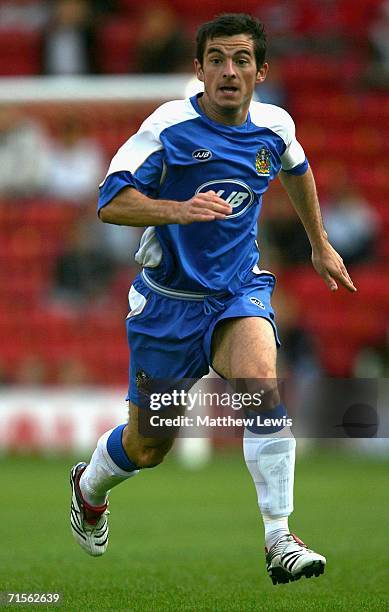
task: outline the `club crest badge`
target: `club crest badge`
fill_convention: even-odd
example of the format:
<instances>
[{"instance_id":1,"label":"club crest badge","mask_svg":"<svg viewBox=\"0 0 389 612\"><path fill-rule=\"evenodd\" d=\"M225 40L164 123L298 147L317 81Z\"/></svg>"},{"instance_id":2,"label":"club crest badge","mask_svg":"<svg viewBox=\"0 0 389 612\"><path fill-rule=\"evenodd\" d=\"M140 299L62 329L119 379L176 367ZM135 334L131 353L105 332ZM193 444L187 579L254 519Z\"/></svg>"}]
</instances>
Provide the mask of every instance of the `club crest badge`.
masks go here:
<instances>
[{"instance_id":1,"label":"club crest badge","mask_svg":"<svg viewBox=\"0 0 389 612\"><path fill-rule=\"evenodd\" d=\"M258 151L256 155L256 170L259 176L270 176L271 164L271 158L269 149L265 146L262 146Z\"/></svg>"}]
</instances>

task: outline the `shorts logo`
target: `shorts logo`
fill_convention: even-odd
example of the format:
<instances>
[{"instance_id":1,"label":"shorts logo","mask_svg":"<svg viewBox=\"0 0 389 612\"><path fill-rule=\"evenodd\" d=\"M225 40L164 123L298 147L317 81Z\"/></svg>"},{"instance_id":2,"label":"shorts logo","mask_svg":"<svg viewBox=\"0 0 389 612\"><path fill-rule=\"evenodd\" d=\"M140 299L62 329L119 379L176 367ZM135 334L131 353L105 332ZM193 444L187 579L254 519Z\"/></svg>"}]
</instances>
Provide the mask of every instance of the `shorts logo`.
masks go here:
<instances>
[{"instance_id":1,"label":"shorts logo","mask_svg":"<svg viewBox=\"0 0 389 612\"><path fill-rule=\"evenodd\" d=\"M269 149L265 146L262 146L258 151L256 155L256 160L255 164L256 166L256 170L259 176L266 176L266 177L270 176L271 164L271 158Z\"/></svg>"},{"instance_id":2,"label":"shorts logo","mask_svg":"<svg viewBox=\"0 0 389 612\"><path fill-rule=\"evenodd\" d=\"M253 297L249 297L250 301L251 302L260 308L264 310L266 308L262 301L257 298Z\"/></svg>"},{"instance_id":3,"label":"shorts logo","mask_svg":"<svg viewBox=\"0 0 389 612\"><path fill-rule=\"evenodd\" d=\"M201 162L207 161L211 159L212 157L212 153L210 150L204 149L198 149L194 151L193 150L192 157L193 158Z\"/></svg>"},{"instance_id":4,"label":"shorts logo","mask_svg":"<svg viewBox=\"0 0 389 612\"><path fill-rule=\"evenodd\" d=\"M222 179L218 180L209 181L203 184L196 190L195 195L212 190L216 192L216 194L230 204L233 210L232 214L227 215L226 219L229 219L237 217L243 214L251 206L254 201L254 194L250 187L242 181L230 179Z\"/></svg>"}]
</instances>

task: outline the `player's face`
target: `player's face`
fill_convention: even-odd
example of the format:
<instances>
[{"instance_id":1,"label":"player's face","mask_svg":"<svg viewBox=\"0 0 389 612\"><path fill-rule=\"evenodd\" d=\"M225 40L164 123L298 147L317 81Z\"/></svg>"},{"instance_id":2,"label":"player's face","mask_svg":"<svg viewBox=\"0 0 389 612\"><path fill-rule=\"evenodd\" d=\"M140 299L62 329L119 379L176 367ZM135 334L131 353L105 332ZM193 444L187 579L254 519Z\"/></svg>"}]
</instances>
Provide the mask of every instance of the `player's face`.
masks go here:
<instances>
[{"instance_id":1,"label":"player's face","mask_svg":"<svg viewBox=\"0 0 389 612\"><path fill-rule=\"evenodd\" d=\"M238 34L240 35L218 37L207 41L204 53L203 65L196 58L195 63L196 76L204 83L205 92L201 100L204 111L212 118L223 122L240 124L245 121L256 84L262 82L266 77L268 66L266 62L259 70L256 65L253 39L248 34Z\"/></svg>"}]
</instances>

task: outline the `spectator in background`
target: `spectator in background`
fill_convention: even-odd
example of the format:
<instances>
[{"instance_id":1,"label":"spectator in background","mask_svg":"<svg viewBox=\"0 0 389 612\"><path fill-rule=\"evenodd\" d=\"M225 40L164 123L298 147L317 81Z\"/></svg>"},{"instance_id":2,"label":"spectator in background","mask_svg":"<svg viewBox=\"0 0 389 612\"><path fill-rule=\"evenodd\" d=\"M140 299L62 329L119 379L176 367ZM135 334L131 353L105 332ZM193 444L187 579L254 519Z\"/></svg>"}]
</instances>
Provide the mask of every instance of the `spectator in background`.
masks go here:
<instances>
[{"instance_id":1,"label":"spectator in background","mask_svg":"<svg viewBox=\"0 0 389 612\"><path fill-rule=\"evenodd\" d=\"M353 368L353 375L358 378L374 378L378 379L383 378L389 378L389 327L380 344L371 345L362 347L356 356Z\"/></svg>"},{"instance_id":2,"label":"spectator in background","mask_svg":"<svg viewBox=\"0 0 389 612\"><path fill-rule=\"evenodd\" d=\"M186 39L182 31L183 29L174 11L168 3L158 1L147 4L141 16L141 25L137 53L137 63L139 71L143 73L169 73L189 70L191 66L190 50Z\"/></svg>"},{"instance_id":3,"label":"spectator in background","mask_svg":"<svg viewBox=\"0 0 389 612\"><path fill-rule=\"evenodd\" d=\"M282 74L280 64L275 58L271 63L266 79L260 86L256 88L256 98L261 102L269 104L273 104L285 108L287 104L285 86L282 78Z\"/></svg>"},{"instance_id":4,"label":"spectator in background","mask_svg":"<svg viewBox=\"0 0 389 612\"><path fill-rule=\"evenodd\" d=\"M95 383L89 371L85 362L79 357L70 355L63 358L60 361L57 365L56 378L56 384L63 386L78 386Z\"/></svg>"},{"instance_id":5,"label":"spectator in background","mask_svg":"<svg viewBox=\"0 0 389 612\"><path fill-rule=\"evenodd\" d=\"M60 123L57 139L53 142L50 154L49 171L47 185L47 193L51 196L72 201L78 204L84 204L87 199L95 197L97 186L103 177L105 169L105 163L101 148L95 141L86 136L85 127L79 118L74 115L68 115Z\"/></svg>"},{"instance_id":6,"label":"spectator in background","mask_svg":"<svg viewBox=\"0 0 389 612\"><path fill-rule=\"evenodd\" d=\"M111 280L116 269L113 259L101 246L98 237L91 232L89 219L76 225L65 252L56 261L54 300L59 299L63 305L67 303L70 307L84 306L86 301L96 301L106 297L107 287Z\"/></svg>"},{"instance_id":7,"label":"spectator in background","mask_svg":"<svg viewBox=\"0 0 389 612\"><path fill-rule=\"evenodd\" d=\"M1 3L0 8L0 30L40 30L46 25L49 15L48 2L39 0L7 0Z\"/></svg>"},{"instance_id":8,"label":"spectator in background","mask_svg":"<svg viewBox=\"0 0 389 612\"><path fill-rule=\"evenodd\" d=\"M90 0L90 6L93 14L98 16L99 19L107 15L113 15L119 12L118 0Z\"/></svg>"},{"instance_id":9,"label":"spectator in background","mask_svg":"<svg viewBox=\"0 0 389 612\"><path fill-rule=\"evenodd\" d=\"M111 259L118 270L123 266L128 273L128 265L133 266L134 255L138 247L144 228L125 226L120 226L112 224L103 224L98 218L96 214L96 208L95 197L87 203L83 211L85 220L88 224L89 233L94 236L93 245L97 247Z\"/></svg>"},{"instance_id":10,"label":"spectator in background","mask_svg":"<svg viewBox=\"0 0 389 612\"><path fill-rule=\"evenodd\" d=\"M0 387L5 386L11 383L11 379L9 375L8 374L7 369L5 365L5 361L2 357L2 359L0 359Z\"/></svg>"},{"instance_id":11,"label":"spectator in background","mask_svg":"<svg viewBox=\"0 0 389 612\"><path fill-rule=\"evenodd\" d=\"M281 376L286 377L292 376L298 379L307 379L319 375L321 371L315 349L313 340L308 331L301 326L299 319L299 305L293 295L278 287L272 298L277 316L277 323L282 343L278 357Z\"/></svg>"},{"instance_id":12,"label":"spectator in background","mask_svg":"<svg viewBox=\"0 0 389 612\"><path fill-rule=\"evenodd\" d=\"M271 187L268 196L265 201L265 214L262 226L262 231L259 237L261 245L263 240L266 244L266 250L271 260L281 266L297 264L310 262L311 254L311 248L304 229L293 209L286 194L283 190L279 181L275 181Z\"/></svg>"},{"instance_id":13,"label":"spectator in background","mask_svg":"<svg viewBox=\"0 0 389 612\"><path fill-rule=\"evenodd\" d=\"M94 73L98 72L96 60L96 42L95 23L90 4L85 0L56 0L52 9L52 18L43 35L42 56L42 73L52 75L77 75Z\"/></svg>"},{"instance_id":14,"label":"spectator in background","mask_svg":"<svg viewBox=\"0 0 389 612\"><path fill-rule=\"evenodd\" d=\"M386 460L389 453L389 440L387 436L389 429L389 417L386 408L389 401L389 388L388 384L389 374L389 326L380 343L362 347L355 359L353 370L353 376L360 379L372 378L382 381L379 397L378 406L378 418L379 426L377 438L354 439L359 450L371 455L382 455Z\"/></svg>"},{"instance_id":15,"label":"spectator in background","mask_svg":"<svg viewBox=\"0 0 389 612\"><path fill-rule=\"evenodd\" d=\"M49 148L48 139L41 125L31 119L27 119L21 110L15 107L2 104L0 108L0 197L14 196L19 197L29 197L37 195L43 191L48 176Z\"/></svg>"},{"instance_id":16,"label":"spectator in background","mask_svg":"<svg viewBox=\"0 0 389 612\"><path fill-rule=\"evenodd\" d=\"M133 263L134 255L138 248L142 233L143 228L138 228L126 226L120 226L109 224L105 224L95 221L100 224L96 229L101 237L101 244L107 254L112 257L118 266L125 265L128 269L128 265Z\"/></svg>"},{"instance_id":17,"label":"spectator in background","mask_svg":"<svg viewBox=\"0 0 389 612\"><path fill-rule=\"evenodd\" d=\"M385 0L380 4L377 17L372 23L369 28L368 33L369 42L370 46L371 62L368 68L365 80L367 85L380 89L387 89L389 86L389 0Z\"/></svg>"},{"instance_id":18,"label":"spectator in background","mask_svg":"<svg viewBox=\"0 0 389 612\"><path fill-rule=\"evenodd\" d=\"M258 2L258 8L257 12L258 16L266 25L267 35L269 39L269 53L272 58L298 53L302 48L303 43L298 34L301 10L300 3L293 3L288 0L274 0L263 5Z\"/></svg>"},{"instance_id":19,"label":"spectator in background","mask_svg":"<svg viewBox=\"0 0 389 612\"><path fill-rule=\"evenodd\" d=\"M321 0L318 2L315 0L302 0L300 7L300 32L303 36L304 40L304 51L310 53L319 53L334 56L346 51L347 47L347 42L344 32L344 26L341 0Z\"/></svg>"},{"instance_id":20,"label":"spectator in background","mask_svg":"<svg viewBox=\"0 0 389 612\"><path fill-rule=\"evenodd\" d=\"M367 202L353 185L345 178L334 184L329 200L323 207L323 220L331 242L335 248L340 254L346 264L354 264L370 260L374 257L378 228L378 221L376 213L371 209Z\"/></svg>"},{"instance_id":21,"label":"spectator in background","mask_svg":"<svg viewBox=\"0 0 389 612\"><path fill-rule=\"evenodd\" d=\"M14 376L13 384L27 386L42 386L48 383L49 379L49 372L47 364L42 357L33 353L27 353L20 362L18 367Z\"/></svg>"}]
</instances>

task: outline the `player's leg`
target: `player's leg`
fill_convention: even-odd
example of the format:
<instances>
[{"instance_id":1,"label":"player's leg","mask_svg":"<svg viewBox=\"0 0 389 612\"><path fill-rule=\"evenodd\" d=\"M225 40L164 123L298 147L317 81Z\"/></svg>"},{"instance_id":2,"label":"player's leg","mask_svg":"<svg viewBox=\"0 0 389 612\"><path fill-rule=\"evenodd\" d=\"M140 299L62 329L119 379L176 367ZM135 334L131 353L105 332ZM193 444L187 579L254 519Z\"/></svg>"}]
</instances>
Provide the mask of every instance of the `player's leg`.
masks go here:
<instances>
[{"instance_id":1,"label":"player's leg","mask_svg":"<svg viewBox=\"0 0 389 612\"><path fill-rule=\"evenodd\" d=\"M92 506L101 506L106 503L108 494L111 489L129 478L139 473L140 469L155 467L161 463L174 442L174 436L154 438L146 438L139 432L139 413L141 409L130 401L128 423L120 425L102 435L98 442L96 449L87 468L83 473L80 479L80 489L85 501Z\"/></svg>"},{"instance_id":2,"label":"player's leg","mask_svg":"<svg viewBox=\"0 0 389 612\"><path fill-rule=\"evenodd\" d=\"M264 409L271 409L280 402L277 383L276 363L277 349L273 328L267 319L258 317L236 317L220 320L213 333L212 342L212 367L225 378L230 379L237 378L251 380L263 379L266 403Z\"/></svg>"},{"instance_id":3,"label":"player's leg","mask_svg":"<svg viewBox=\"0 0 389 612\"><path fill-rule=\"evenodd\" d=\"M282 425L272 427L255 427L245 430L243 443L245 460L256 487L258 501L264 524L268 571L274 583L294 580L303 575L309 576L315 574L322 573L325 563L325 558L309 550L289 532L288 518L293 510L293 494L295 451L295 440L289 428ZM281 417L286 415L285 407L281 404L276 379L276 345L273 327L267 319L258 317L246 317L223 320L214 330L212 345L212 364L215 370L228 379L248 379L252 391L258 390L253 387L258 380L258 387L265 390L265 403L259 408L264 417Z\"/></svg>"},{"instance_id":4,"label":"player's leg","mask_svg":"<svg viewBox=\"0 0 389 612\"><path fill-rule=\"evenodd\" d=\"M268 416L285 414L285 410L280 401L276 376L276 346L273 329L266 319L257 317L227 319L218 324L213 335L213 358L212 367L226 379L246 379L251 386L257 384L260 389L265 391L265 401L260 411ZM289 533L288 518L293 509L293 490L295 447L295 441L289 429L281 427L264 428L260 431L250 431L246 429L244 436L244 451L246 463L254 481L257 490L259 506L264 519L266 547L270 548L281 536ZM277 467L270 464L277 462ZM259 390L252 388L252 392Z\"/></svg>"},{"instance_id":5,"label":"player's leg","mask_svg":"<svg viewBox=\"0 0 389 612\"><path fill-rule=\"evenodd\" d=\"M157 295L148 289L138 277L130 293L130 313L127 319L127 331L131 354L130 365L130 380L128 397L130 401L129 421L107 432L100 437L89 464L79 463L71 471L72 499L71 526L73 534L78 543L91 555L96 556L104 553L108 543L108 526L106 516L109 490L138 474L140 470L157 466L172 446L176 431L158 430L158 437L148 437L142 434L143 430L140 426L140 416L149 413L151 386L169 384L172 378L176 380L197 375L201 377L208 370L206 361L201 350L202 329L201 324L203 317L202 305Z\"/></svg>"},{"instance_id":6,"label":"player's leg","mask_svg":"<svg viewBox=\"0 0 389 612\"><path fill-rule=\"evenodd\" d=\"M138 425L140 409L134 404L130 403L128 424L120 425L102 435L92 456L89 464L79 463L72 470L71 481L73 492L71 522L73 534L78 543L92 556L98 556L104 553L108 544L108 527L107 518L108 496L111 489L139 473L140 469L154 467L161 463L173 444L174 436L159 438L146 438L140 434Z\"/></svg>"},{"instance_id":7,"label":"player's leg","mask_svg":"<svg viewBox=\"0 0 389 612\"><path fill-rule=\"evenodd\" d=\"M155 467L161 463L166 455L172 447L176 436L175 435L155 437L145 437L142 433L142 427L140 424L142 409L130 403L128 424L123 430L122 442L124 450L129 458L130 456L139 469Z\"/></svg>"}]
</instances>

